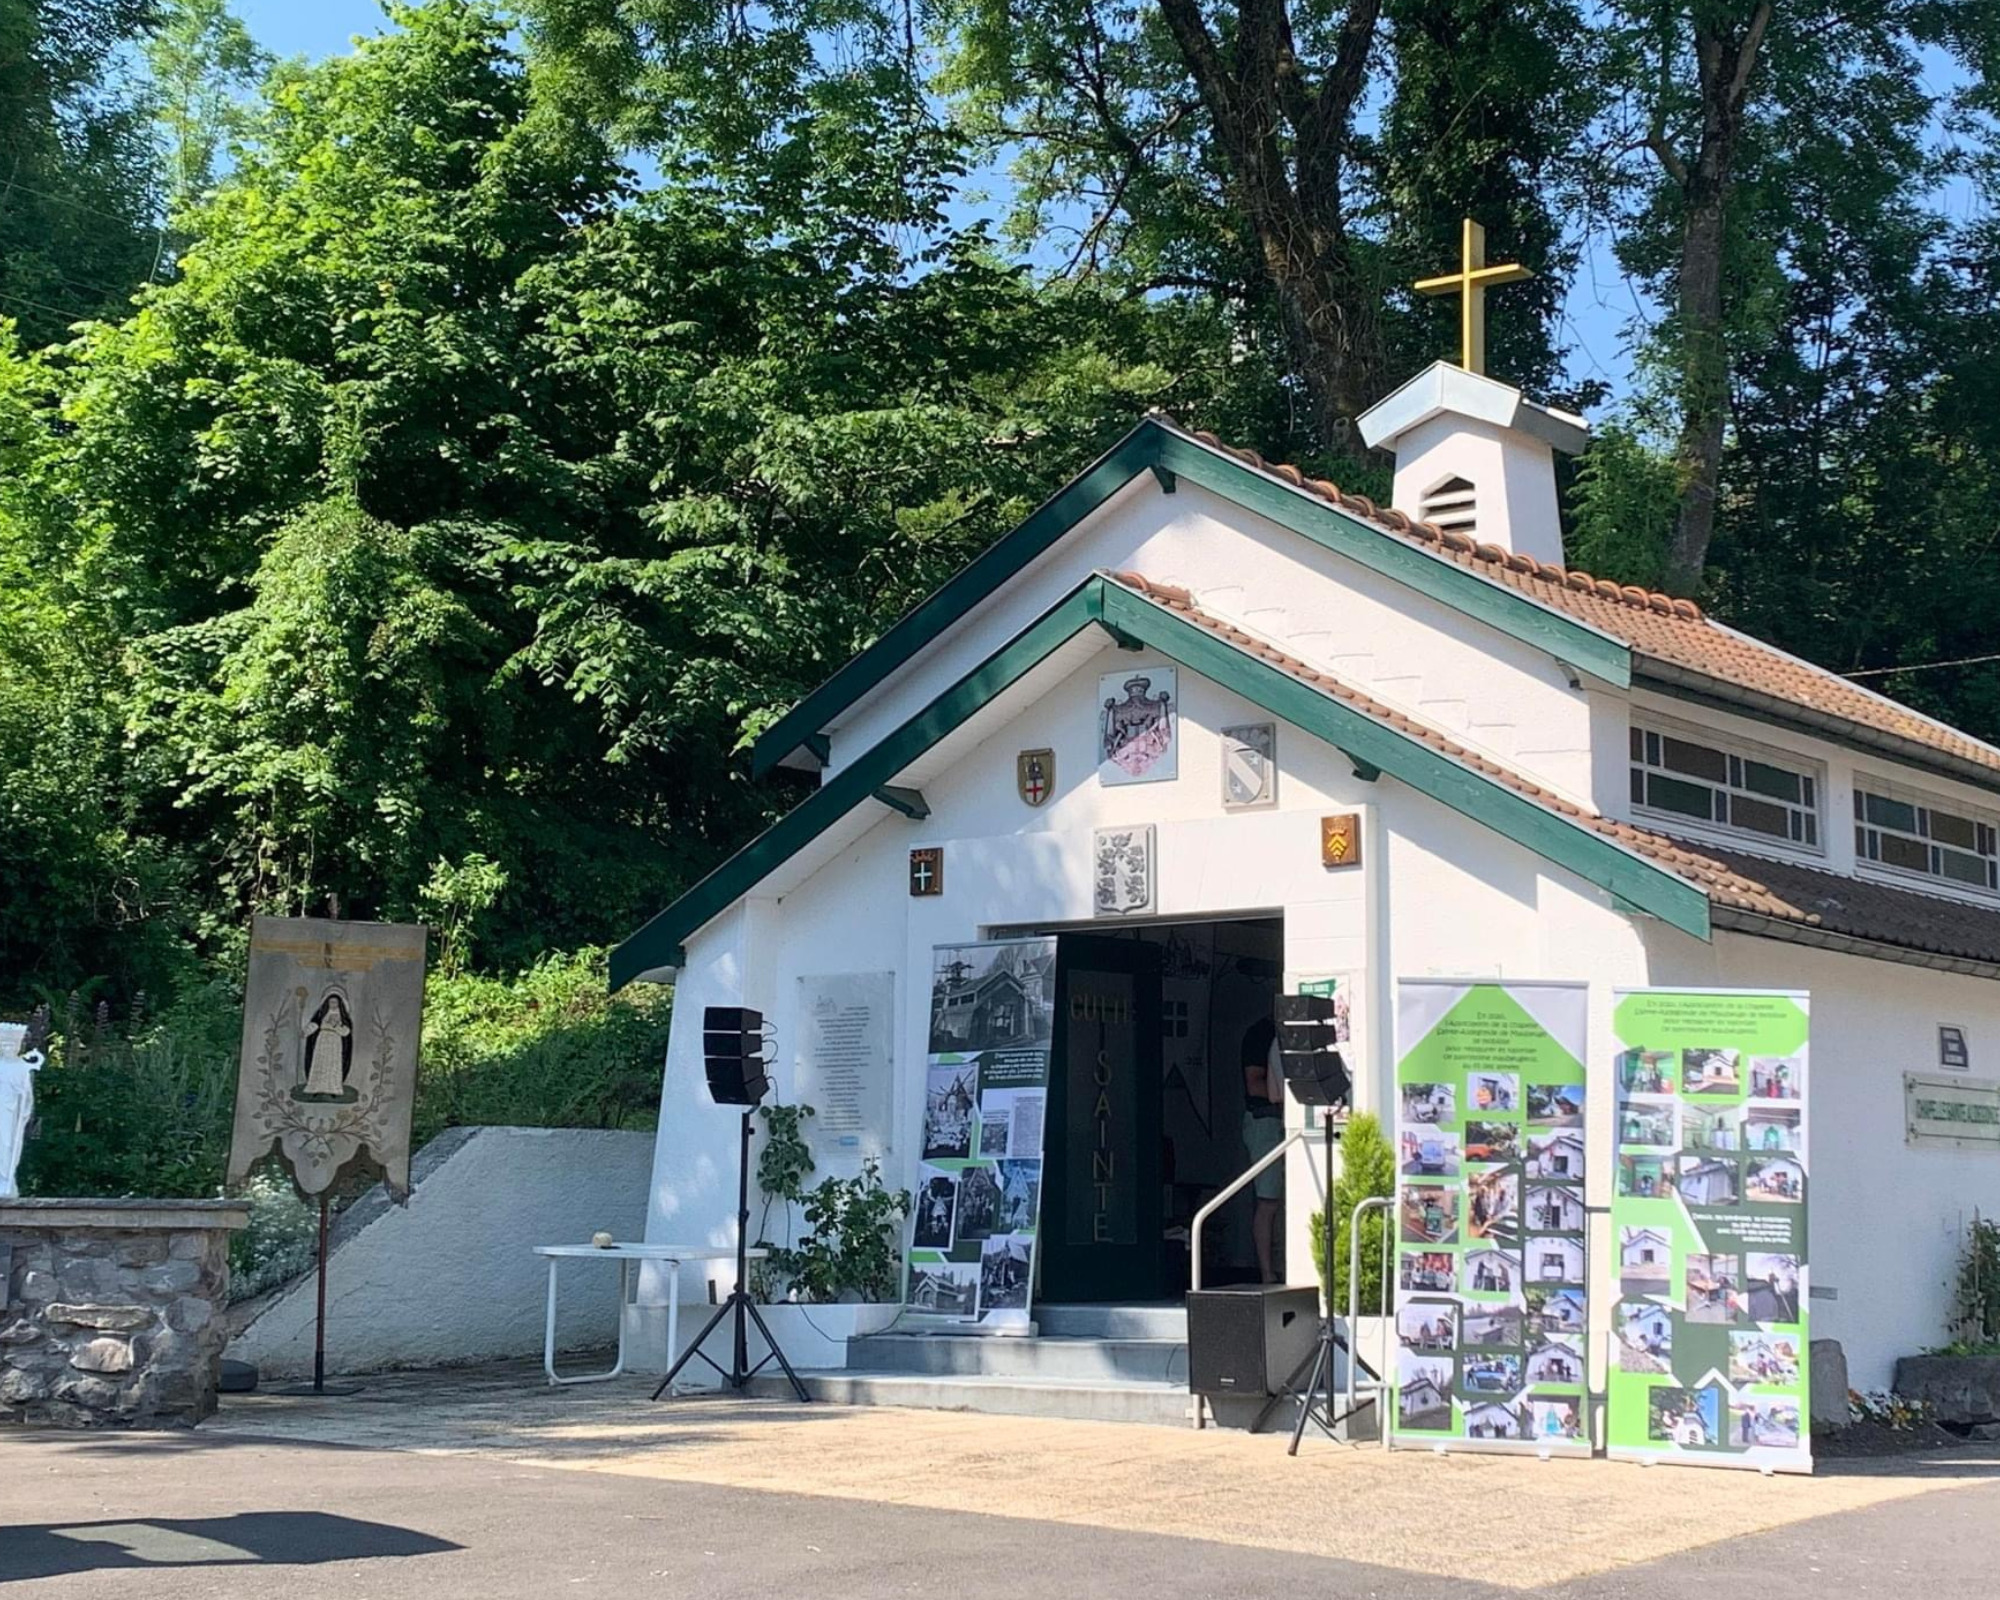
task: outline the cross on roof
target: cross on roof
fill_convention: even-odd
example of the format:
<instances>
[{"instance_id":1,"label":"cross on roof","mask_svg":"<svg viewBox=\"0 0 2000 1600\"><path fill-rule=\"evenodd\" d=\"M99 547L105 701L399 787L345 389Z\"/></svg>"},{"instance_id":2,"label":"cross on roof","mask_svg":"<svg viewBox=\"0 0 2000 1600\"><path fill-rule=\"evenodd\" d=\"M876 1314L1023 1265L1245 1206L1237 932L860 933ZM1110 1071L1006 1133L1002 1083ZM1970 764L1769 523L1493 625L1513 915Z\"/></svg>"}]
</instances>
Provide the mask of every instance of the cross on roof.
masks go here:
<instances>
[{"instance_id":1,"label":"cross on roof","mask_svg":"<svg viewBox=\"0 0 2000 1600\"><path fill-rule=\"evenodd\" d=\"M1484 294L1490 288L1531 279L1535 274L1519 264L1488 266L1485 261L1485 233L1482 225L1467 218L1462 223L1462 266L1454 273L1418 280L1413 287L1423 294L1459 294L1461 301L1461 366L1468 372L1484 375L1486 359Z\"/></svg>"}]
</instances>

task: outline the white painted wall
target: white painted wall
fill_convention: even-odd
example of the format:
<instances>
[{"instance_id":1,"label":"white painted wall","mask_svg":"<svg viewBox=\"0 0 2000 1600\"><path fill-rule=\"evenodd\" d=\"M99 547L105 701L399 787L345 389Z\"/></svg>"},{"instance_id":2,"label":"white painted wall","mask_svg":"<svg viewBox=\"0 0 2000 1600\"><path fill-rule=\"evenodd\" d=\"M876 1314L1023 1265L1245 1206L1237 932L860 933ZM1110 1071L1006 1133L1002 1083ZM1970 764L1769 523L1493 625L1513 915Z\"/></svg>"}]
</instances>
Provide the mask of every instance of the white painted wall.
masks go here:
<instances>
[{"instance_id":1,"label":"white painted wall","mask_svg":"<svg viewBox=\"0 0 2000 1600\"><path fill-rule=\"evenodd\" d=\"M1973 1043L1974 1075L2000 1076L2000 987L1988 980L1929 972L1724 931L1711 947L1658 928L1647 931L1652 983L1808 990L1811 994L1811 1058L1808 1085L1809 1258L1812 1335L1842 1341L1854 1388L1887 1388L1896 1358L1945 1341L1963 1229L1976 1209L1989 1217L2000 1211L2000 1158L1983 1152L1909 1146L1905 1138L1904 1071L1936 1072L1937 1025L1962 1023Z\"/></svg>"},{"instance_id":2,"label":"white painted wall","mask_svg":"<svg viewBox=\"0 0 2000 1600\"><path fill-rule=\"evenodd\" d=\"M417 1153L408 1205L398 1208L379 1188L362 1197L336 1221L328 1263L328 1361L336 1374L538 1355L543 1346L546 1262L530 1252L534 1244L586 1244L599 1229L629 1242L642 1234L652 1138L644 1132L484 1127L451 1130ZM228 1347L229 1356L256 1363L265 1378L311 1375L317 1275L310 1272L270 1295ZM590 1261L564 1263L559 1341L565 1349L605 1348L617 1338L616 1267Z\"/></svg>"},{"instance_id":3,"label":"white painted wall","mask_svg":"<svg viewBox=\"0 0 2000 1600\"><path fill-rule=\"evenodd\" d=\"M1101 787L1093 760L1099 676L1160 664L1148 653L1122 652L1108 642L1036 704L923 784L933 815L916 823L887 812L858 840L781 898L752 901L689 939L666 1067L648 1238L726 1243L731 1238L736 1117L708 1104L700 1062L700 1007L738 1001L760 1007L778 1031L776 1093L789 1098L791 1048L798 1035L795 978L804 973L893 970L899 974L895 1148L884 1169L891 1184L913 1182L926 1036L932 947L977 939L999 926L1090 921L1090 836L1096 827L1149 821L1158 829L1160 913L1167 916L1283 913L1287 978L1351 972L1363 987L1354 1052L1360 1106L1378 1110L1389 1103L1392 972L1572 976L1603 968L1609 951L1639 951L1636 933L1597 893L1524 850L1395 782L1358 780L1343 755L1290 725L1280 723L1278 806L1270 811L1222 813L1220 727L1269 717L1223 688L1181 668L1181 775L1172 783ZM1293 1281L1311 1281L1305 1220L1322 1194L1317 1144L1295 1150L1288 1167L1292 1214L1287 1232ZM1364 814L1364 867L1330 873L1319 864L1318 818L1349 809ZM1047 745L1056 751L1056 795L1041 809L1028 809L1015 794L1014 758L1021 748ZM907 850L936 843L945 846L945 894L916 900L906 894ZM706 1303L708 1288L689 1277L687 1296ZM712 1275L726 1289L727 1265Z\"/></svg>"},{"instance_id":4,"label":"white painted wall","mask_svg":"<svg viewBox=\"0 0 2000 1600\"><path fill-rule=\"evenodd\" d=\"M843 713L833 731L831 772L861 754L1012 638L1097 569L1127 570L1196 592L1204 608L1284 645L1301 658L1527 772L1573 799L1591 795L1588 699L1550 657L1419 592L1349 561L1184 479L1170 496L1144 473L892 679Z\"/></svg>"}]
</instances>

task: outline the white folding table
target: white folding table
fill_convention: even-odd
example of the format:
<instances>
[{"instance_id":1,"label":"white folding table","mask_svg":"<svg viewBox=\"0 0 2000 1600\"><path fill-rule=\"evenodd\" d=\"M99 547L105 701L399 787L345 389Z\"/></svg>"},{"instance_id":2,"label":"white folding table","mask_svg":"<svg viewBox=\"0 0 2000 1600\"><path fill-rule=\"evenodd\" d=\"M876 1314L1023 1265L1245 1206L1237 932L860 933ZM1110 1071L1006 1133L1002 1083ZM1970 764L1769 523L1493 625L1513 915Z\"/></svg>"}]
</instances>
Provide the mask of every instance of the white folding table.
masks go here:
<instances>
[{"instance_id":1,"label":"white folding table","mask_svg":"<svg viewBox=\"0 0 2000 1600\"><path fill-rule=\"evenodd\" d=\"M534 1246L534 1253L549 1260L545 1328L544 1366L550 1385L569 1385L608 1381L623 1374L627 1356L626 1306L631 1299L630 1273L633 1262L657 1261L668 1268L667 1352L670 1362L677 1353L678 1330L679 1274L682 1263L732 1259L737 1255L735 1247L620 1242L602 1248L591 1244ZM601 1373L560 1376L555 1367L559 1265L562 1260L581 1258L616 1259L620 1264L617 1360L612 1368ZM762 1259L768 1252L760 1248L745 1251L746 1260Z\"/></svg>"}]
</instances>

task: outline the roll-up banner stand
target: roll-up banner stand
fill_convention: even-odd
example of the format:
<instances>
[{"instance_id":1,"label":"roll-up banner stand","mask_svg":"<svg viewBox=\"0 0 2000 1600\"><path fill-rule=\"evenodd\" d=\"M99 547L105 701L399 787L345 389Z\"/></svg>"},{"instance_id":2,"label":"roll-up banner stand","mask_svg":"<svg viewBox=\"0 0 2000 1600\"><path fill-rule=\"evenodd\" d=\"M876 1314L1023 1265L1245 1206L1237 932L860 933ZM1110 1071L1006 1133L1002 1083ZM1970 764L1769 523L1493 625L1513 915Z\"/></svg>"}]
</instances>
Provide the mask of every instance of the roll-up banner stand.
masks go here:
<instances>
[{"instance_id":1,"label":"roll-up banner stand","mask_svg":"<svg viewBox=\"0 0 2000 1600\"><path fill-rule=\"evenodd\" d=\"M1593 1450L1585 1352L1588 1323L1584 1187L1588 990L1580 983L1400 979L1397 994L1396 1366L1389 1438L1393 1446L1587 1455Z\"/></svg>"},{"instance_id":2,"label":"roll-up banner stand","mask_svg":"<svg viewBox=\"0 0 2000 1600\"><path fill-rule=\"evenodd\" d=\"M1043 1149L1053 1035L1056 947L1053 937L936 947L934 953L923 1121L904 1289L905 1324L975 1325L982 1329L1028 1329L1042 1191Z\"/></svg>"},{"instance_id":3,"label":"roll-up banner stand","mask_svg":"<svg viewBox=\"0 0 2000 1600\"><path fill-rule=\"evenodd\" d=\"M1810 1472L1808 1280L1808 996L1804 992L1633 988L1615 991L1615 1167L1611 1221L1616 1289L1607 1390L1608 1453L1613 1457Z\"/></svg>"}]
</instances>

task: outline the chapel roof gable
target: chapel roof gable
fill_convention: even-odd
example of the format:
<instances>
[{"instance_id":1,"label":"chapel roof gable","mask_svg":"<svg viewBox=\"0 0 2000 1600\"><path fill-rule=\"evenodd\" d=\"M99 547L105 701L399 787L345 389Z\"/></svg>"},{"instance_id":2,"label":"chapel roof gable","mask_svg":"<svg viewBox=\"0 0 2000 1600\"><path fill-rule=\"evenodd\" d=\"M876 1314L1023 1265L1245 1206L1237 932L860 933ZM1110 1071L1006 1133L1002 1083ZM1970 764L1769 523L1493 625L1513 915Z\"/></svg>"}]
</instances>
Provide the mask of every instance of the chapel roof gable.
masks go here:
<instances>
[{"instance_id":1,"label":"chapel roof gable","mask_svg":"<svg viewBox=\"0 0 2000 1600\"><path fill-rule=\"evenodd\" d=\"M1695 602L1556 565L1425 522L1206 432L1184 427L1165 412L1154 411L1089 467L796 705L756 742L752 766L764 772L820 739L848 706L922 655L924 650L1128 483L1150 469L1166 488L1182 473L1202 486L1620 688L1636 685L1710 702L1820 736L1881 750L1897 760L1991 789L2000 789L2000 748L1707 617Z\"/></svg>"}]
</instances>

